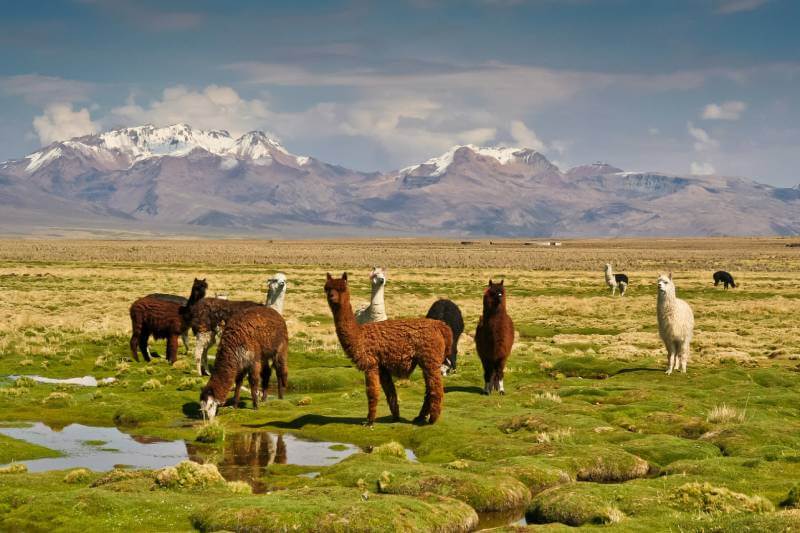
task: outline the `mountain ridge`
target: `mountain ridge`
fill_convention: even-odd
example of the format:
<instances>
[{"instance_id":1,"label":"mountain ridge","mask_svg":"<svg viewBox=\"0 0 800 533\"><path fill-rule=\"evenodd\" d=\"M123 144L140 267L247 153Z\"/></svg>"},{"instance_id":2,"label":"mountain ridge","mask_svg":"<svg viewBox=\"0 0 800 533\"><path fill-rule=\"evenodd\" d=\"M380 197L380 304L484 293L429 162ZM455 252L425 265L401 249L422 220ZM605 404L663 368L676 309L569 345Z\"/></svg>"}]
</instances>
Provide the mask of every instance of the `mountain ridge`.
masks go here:
<instances>
[{"instance_id":1,"label":"mountain ridge","mask_svg":"<svg viewBox=\"0 0 800 533\"><path fill-rule=\"evenodd\" d=\"M598 236L759 235L800 233L800 187L788 188L773 187L742 178L679 176L658 172L627 172L603 161L562 170L539 151L519 147L458 145L437 157L387 173L361 172L289 152L278 140L258 130L234 138L226 130L200 130L183 123L160 128L150 125L119 129L53 143L25 157L0 163L0 205L11 207L23 205L33 214L63 213L67 221L77 213L91 214L91 224L115 223L160 225L200 232L210 228L251 232L262 228L291 234L295 227L325 226L365 234L387 231L410 235L475 235L565 237ZM12 209L5 209L0 224L14 224Z\"/></svg>"}]
</instances>

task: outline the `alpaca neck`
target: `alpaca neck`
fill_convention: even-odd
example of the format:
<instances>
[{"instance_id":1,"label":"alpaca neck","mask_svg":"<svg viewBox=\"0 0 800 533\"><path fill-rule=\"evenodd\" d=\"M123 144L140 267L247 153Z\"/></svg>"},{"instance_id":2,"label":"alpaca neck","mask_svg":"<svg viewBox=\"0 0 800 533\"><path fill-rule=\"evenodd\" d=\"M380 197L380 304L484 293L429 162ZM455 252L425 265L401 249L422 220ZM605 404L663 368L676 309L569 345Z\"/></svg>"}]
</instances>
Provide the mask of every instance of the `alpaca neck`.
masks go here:
<instances>
[{"instance_id":1,"label":"alpaca neck","mask_svg":"<svg viewBox=\"0 0 800 533\"><path fill-rule=\"evenodd\" d=\"M612 285L616 283L613 272L610 268L605 270L605 277L607 284Z\"/></svg>"},{"instance_id":2,"label":"alpaca neck","mask_svg":"<svg viewBox=\"0 0 800 533\"><path fill-rule=\"evenodd\" d=\"M373 318L378 318L385 317L384 290L385 285L383 284L373 286L370 304L370 312Z\"/></svg>"},{"instance_id":3,"label":"alpaca neck","mask_svg":"<svg viewBox=\"0 0 800 533\"><path fill-rule=\"evenodd\" d=\"M350 303L349 296L342 294L339 304L331 304L337 336L344 350L351 359L358 365L360 361L361 327L356 320Z\"/></svg>"},{"instance_id":4,"label":"alpaca neck","mask_svg":"<svg viewBox=\"0 0 800 533\"><path fill-rule=\"evenodd\" d=\"M267 306L275 310L280 314L283 315L285 295L285 291L281 291L277 293L268 292L266 302Z\"/></svg>"},{"instance_id":5,"label":"alpaca neck","mask_svg":"<svg viewBox=\"0 0 800 533\"><path fill-rule=\"evenodd\" d=\"M677 299L674 290L670 291L669 290L665 292L659 291L657 301L658 310L663 314L671 314L676 306Z\"/></svg>"},{"instance_id":6,"label":"alpaca neck","mask_svg":"<svg viewBox=\"0 0 800 533\"><path fill-rule=\"evenodd\" d=\"M499 306L493 306L485 302L484 303L483 312L484 316L489 316L500 315L505 314L506 310L505 303L504 300Z\"/></svg>"}]
</instances>

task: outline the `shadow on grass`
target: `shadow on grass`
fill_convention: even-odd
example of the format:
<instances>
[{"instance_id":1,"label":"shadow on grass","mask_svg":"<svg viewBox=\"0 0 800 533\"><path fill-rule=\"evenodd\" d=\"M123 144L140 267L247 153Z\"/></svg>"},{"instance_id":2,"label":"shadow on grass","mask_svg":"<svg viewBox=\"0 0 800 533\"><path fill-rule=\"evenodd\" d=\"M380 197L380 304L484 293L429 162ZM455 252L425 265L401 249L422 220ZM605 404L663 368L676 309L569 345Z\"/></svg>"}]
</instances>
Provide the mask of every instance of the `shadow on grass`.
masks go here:
<instances>
[{"instance_id":1,"label":"shadow on grass","mask_svg":"<svg viewBox=\"0 0 800 533\"><path fill-rule=\"evenodd\" d=\"M447 393L456 392L460 392L476 394L480 395L483 393L483 389L477 386L444 386L444 392Z\"/></svg>"},{"instance_id":2,"label":"shadow on grass","mask_svg":"<svg viewBox=\"0 0 800 533\"><path fill-rule=\"evenodd\" d=\"M659 372L663 372L666 370L663 368L639 367L632 368L623 368L612 374L612 376L633 372L641 372L650 371Z\"/></svg>"},{"instance_id":3,"label":"shadow on grass","mask_svg":"<svg viewBox=\"0 0 800 533\"><path fill-rule=\"evenodd\" d=\"M182 405L182 410L183 414L188 418L201 419L202 415L200 410L200 406L199 402L188 402Z\"/></svg>"},{"instance_id":4,"label":"shadow on grass","mask_svg":"<svg viewBox=\"0 0 800 533\"><path fill-rule=\"evenodd\" d=\"M243 424L243 426L253 428L271 427L283 429L301 429L307 425L315 425L322 426L332 424L365 425L366 417L329 416L316 414L307 414L290 421L272 421L261 424ZM391 416L377 417L375 423L387 424L398 423L412 424L412 421L401 417L398 421L393 420Z\"/></svg>"}]
</instances>

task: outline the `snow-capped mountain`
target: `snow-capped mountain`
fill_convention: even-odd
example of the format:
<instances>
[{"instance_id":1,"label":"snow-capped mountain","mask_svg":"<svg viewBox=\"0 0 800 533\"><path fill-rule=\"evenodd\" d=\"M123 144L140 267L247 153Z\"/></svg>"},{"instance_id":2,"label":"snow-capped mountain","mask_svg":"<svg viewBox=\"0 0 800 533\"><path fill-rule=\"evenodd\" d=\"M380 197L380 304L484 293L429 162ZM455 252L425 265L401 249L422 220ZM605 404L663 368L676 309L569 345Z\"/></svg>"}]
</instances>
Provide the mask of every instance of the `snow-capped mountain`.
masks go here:
<instances>
[{"instance_id":1,"label":"snow-capped mountain","mask_svg":"<svg viewBox=\"0 0 800 533\"><path fill-rule=\"evenodd\" d=\"M0 226L12 227L24 219L26 224L59 225L147 227L175 232L221 228L228 232L253 232L268 228L273 234L372 233L535 236L727 235L800 234L800 188L776 188L739 178L675 176L656 172L628 172L601 161L562 171L542 154L528 148L459 146L424 162L384 174L359 172L290 153L280 142L259 131L234 138L224 130L202 130L181 124L161 128L146 126L120 129L54 143L21 159L0 163Z\"/></svg>"}]
</instances>

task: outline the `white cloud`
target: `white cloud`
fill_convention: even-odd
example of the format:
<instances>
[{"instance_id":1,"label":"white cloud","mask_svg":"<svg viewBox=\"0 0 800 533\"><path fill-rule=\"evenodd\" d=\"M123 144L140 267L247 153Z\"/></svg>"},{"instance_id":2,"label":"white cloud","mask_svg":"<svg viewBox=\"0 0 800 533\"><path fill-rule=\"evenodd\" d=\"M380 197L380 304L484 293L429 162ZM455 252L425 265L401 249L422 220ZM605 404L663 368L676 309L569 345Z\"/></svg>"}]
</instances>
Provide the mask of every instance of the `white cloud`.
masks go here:
<instances>
[{"instance_id":1,"label":"white cloud","mask_svg":"<svg viewBox=\"0 0 800 533\"><path fill-rule=\"evenodd\" d=\"M71 104L58 103L48 105L40 116L36 116L33 120L33 126L43 146L52 142L95 133L99 130L98 124L92 121L89 110L85 108L74 111Z\"/></svg>"},{"instance_id":2,"label":"white cloud","mask_svg":"<svg viewBox=\"0 0 800 533\"><path fill-rule=\"evenodd\" d=\"M181 86L169 87L163 91L161 99L152 101L147 106L141 106L131 97L125 105L113 109L105 121L111 126L123 125L128 126L140 125L148 123L161 126L184 122L196 127L206 129L227 129L232 135L237 136L255 129L263 129L268 120L270 113L265 102L257 99L249 100L241 98L234 89L224 86L211 85L200 91L194 91Z\"/></svg>"},{"instance_id":3,"label":"white cloud","mask_svg":"<svg viewBox=\"0 0 800 533\"><path fill-rule=\"evenodd\" d=\"M707 131L699 127L694 126L690 121L687 125L688 132L694 138L694 144L693 144L695 151L702 152L713 150L719 146L719 142L711 137Z\"/></svg>"},{"instance_id":4,"label":"white cloud","mask_svg":"<svg viewBox=\"0 0 800 533\"><path fill-rule=\"evenodd\" d=\"M545 151L546 147L544 143L540 140L535 132L529 128L521 120L515 120L511 122L510 129L510 133L514 140L523 147L532 149L541 152Z\"/></svg>"},{"instance_id":5,"label":"white cloud","mask_svg":"<svg viewBox=\"0 0 800 533\"><path fill-rule=\"evenodd\" d=\"M757 9L768 3L771 0L716 0L716 12L722 14L729 14L750 11Z\"/></svg>"},{"instance_id":6,"label":"white cloud","mask_svg":"<svg viewBox=\"0 0 800 533\"><path fill-rule=\"evenodd\" d=\"M692 162L690 166L690 173L693 175L701 175L699 176L711 175L715 173L715 170L712 164L708 162Z\"/></svg>"},{"instance_id":7,"label":"white cloud","mask_svg":"<svg viewBox=\"0 0 800 533\"><path fill-rule=\"evenodd\" d=\"M713 103L706 105L702 113L702 118L709 120L738 120L747 107L746 102L731 100L733 101L726 101L720 104Z\"/></svg>"}]
</instances>

